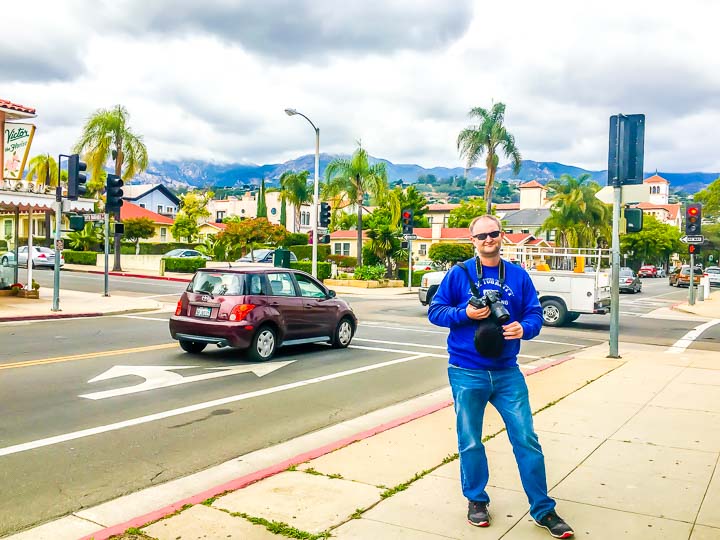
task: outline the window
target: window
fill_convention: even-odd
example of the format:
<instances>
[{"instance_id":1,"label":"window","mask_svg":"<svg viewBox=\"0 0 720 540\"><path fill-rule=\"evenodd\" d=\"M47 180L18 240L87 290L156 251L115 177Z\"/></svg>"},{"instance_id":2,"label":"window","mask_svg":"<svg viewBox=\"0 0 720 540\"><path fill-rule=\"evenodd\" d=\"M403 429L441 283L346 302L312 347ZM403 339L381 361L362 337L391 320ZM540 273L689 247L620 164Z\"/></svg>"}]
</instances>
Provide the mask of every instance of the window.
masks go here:
<instances>
[{"instance_id":1,"label":"window","mask_svg":"<svg viewBox=\"0 0 720 540\"><path fill-rule=\"evenodd\" d=\"M427 254L427 244L420 244L419 248L419 252L418 252L420 256L426 256Z\"/></svg>"},{"instance_id":2,"label":"window","mask_svg":"<svg viewBox=\"0 0 720 540\"><path fill-rule=\"evenodd\" d=\"M350 256L350 243L348 242L342 244L342 251L343 249L342 255L346 256Z\"/></svg>"},{"instance_id":3,"label":"window","mask_svg":"<svg viewBox=\"0 0 720 540\"><path fill-rule=\"evenodd\" d=\"M9 239L12 235L12 231L13 227L12 224L12 220L6 219L4 222L4 237Z\"/></svg>"},{"instance_id":4,"label":"window","mask_svg":"<svg viewBox=\"0 0 720 540\"><path fill-rule=\"evenodd\" d=\"M301 296L313 298L325 298L326 294L323 288L313 280L307 276L300 274L295 274L296 279L300 288Z\"/></svg>"},{"instance_id":5,"label":"window","mask_svg":"<svg viewBox=\"0 0 720 540\"><path fill-rule=\"evenodd\" d=\"M163 212L163 205L158 205L157 208L157 213L158 213L162 214Z\"/></svg>"},{"instance_id":6,"label":"window","mask_svg":"<svg viewBox=\"0 0 720 540\"><path fill-rule=\"evenodd\" d=\"M271 293L272 296L295 296L295 291L291 276L289 273L276 273L268 275Z\"/></svg>"},{"instance_id":7,"label":"window","mask_svg":"<svg viewBox=\"0 0 720 540\"><path fill-rule=\"evenodd\" d=\"M160 232L160 238L163 242L167 240L167 228L165 227L161 227Z\"/></svg>"},{"instance_id":8,"label":"window","mask_svg":"<svg viewBox=\"0 0 720 540\"><path fill-rule=\"evenodd\" d=\"M224 219L226 212L224 211L217 211L216 214L216 222L222 222L223 218Z\"/></svg>"},{"instance_id":9,"label":"window","mask_svg":"<svg viewBox=\"0 0 720 540\"><path fill-rule=\"evenodd\" d=\"M143 203L139 203L138 206L142 208L146 208L145 204Z\"/></svg>"},{"instance_id":10,"label":"window","mask_svg":"<svg viewBox=\"0 0 720 540\"><path fill-rule=\"evenodd\" d=\"M248 290L250 295L263 295L262 276L261 274L250 274L247 276L248 284L247 282Z\"/></svg>"},{"instance_id":11,"label":"window","mask_svg":"<svg viewBox=\"0 0 720 540\"><path fill-rule=\"evenodd\" d=\"M531 233L530 232L530 230L528 229L521 229L521 232L527 234Z\"/></svg>"},{"instance_id":12,"label":"window","mask_svg":"<svg viewBox=\"0 0 720 540\"><path fill-rule=\"evenodd\" d=\"M334 254L337 255L342 255L342 243L338 242L335 242L334 245Z\"/></svg>"}]
</instances>

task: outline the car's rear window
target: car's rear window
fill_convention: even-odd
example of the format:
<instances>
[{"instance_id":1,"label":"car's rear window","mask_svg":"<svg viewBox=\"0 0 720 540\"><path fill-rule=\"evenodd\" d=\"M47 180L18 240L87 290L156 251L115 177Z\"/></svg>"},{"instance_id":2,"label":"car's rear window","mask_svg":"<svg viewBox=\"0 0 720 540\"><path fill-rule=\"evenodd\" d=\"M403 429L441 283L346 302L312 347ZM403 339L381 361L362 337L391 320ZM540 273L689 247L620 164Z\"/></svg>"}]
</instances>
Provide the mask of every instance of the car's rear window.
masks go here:
<instances>
[{"instance_id":1,"label":"car's rear window","mask_svg":"<svg viewBox=\"0 0 720 540\"><path fill-rule=\"evenodd\" d=\"M247 274L227 272L198 272L190 283L187 290L194 293L204 293L220 296L259 295L263 294L262 279L262 274Z\"/></svg>"},{"instance_id":2,"label":"car's rear window","mask_svg":"<svg viewBox=\"0 0 720 540\"><path fill-rule=\"evenodd\" d=\"M707 268L706 271L706 273L711 274L720 274L720 268Z\"/></svg>"},{"instance_id":3,"label":"car's rear window","mask_svg":"<svg viewBox=\"0 0 720 540\"><path fill-rule=\"evenodd\" d=\"M631 277L635 274L631 271L633 270L620 270L619 275L625 277Z\"/></svg>"}]
</instances>

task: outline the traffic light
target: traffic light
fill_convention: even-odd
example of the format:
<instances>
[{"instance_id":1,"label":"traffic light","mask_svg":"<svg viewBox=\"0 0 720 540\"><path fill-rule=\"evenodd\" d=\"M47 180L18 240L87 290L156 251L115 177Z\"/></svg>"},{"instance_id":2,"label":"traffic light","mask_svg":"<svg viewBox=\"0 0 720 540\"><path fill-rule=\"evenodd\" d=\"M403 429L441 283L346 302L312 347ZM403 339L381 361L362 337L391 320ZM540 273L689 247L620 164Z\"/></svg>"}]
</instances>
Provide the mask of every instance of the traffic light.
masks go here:
<instances>
[{"instance_id":1,"label":"traffic light","mask_svg":"<svg viewBox=\"0 0 720 540\"><path fill-rule=\"evenodd\" d=\"M330 205L325 202L321 202L319 208L319 226L325 228L330 225L331 216L331 212Z\"/></svg>"},{"instance_id":2,"label":"traffic light","mask_svg":"<svg viewBox=\"0 0 720 540\"><path fill-rule=\"evenodd\" d=\"M621 114L610 117L608 171L608 185L613 186L643 184L645 114L637 114L625 115Z\"/></svg>"},{"instance_id":3,"label":"traffic light","mask_svg":"<svg viewBox=\"0 0 720 540\"><path fill-rule=\"evenodd\" d=\"M123 203L122 196L123 198L123 192L122 188L124 184L123 180L118 175L112 174L108 174L106 184L106 211L112 211L119 210Z\"/></svg>"},{"instance_id":4,"label":"traffic light","mask_svg":"<svg viewBox=\"0 0 720 540\"><path fill-rule=\"evenodd\" d=\"M78 153L68 156L68 183L67 198L70 200L76 200L80 197L85 195L87 191L87 177L84 173L87 168L87 163L80 161Z\"/></svg>"},{"instance_id":5,"label":"traffic light","mask_svg":"<svg viewBox=\"0 0 720 540\"><path fill-rule=\"evenodd\" d=\"M696 244L689 244L688 247L688 252L690 255L694 255L699 253L700 251L700 245Z\"/></svg>"},{"instance_id":6,"label":"traffic light","mask_svg":"<svg viewBox=\"0 0 720 540\"><path fill-rule=\"evenodd\" d=\"M414 225L413 220L413 209L407 208L402 210L401 218L402 224L402 234L407 235L413 234L413 229Z\"/></svg>"},{"instance_id":7,"label":"traffic light","mask_svg":"<svg viewBox=\"0 0 720 540\"><path fill-rule=\"evenodd\" d=\"M685 231L686 235L701 235L702 205L697 203L687 205L685 213Z\"/></svg>"},{"instance_id":8,"label":"traffic light","mask_svg":"<svg viewBox=\"0 0 720 540\"><path fill-rule=\"evenodd\" d=\"M636 233L641 231L643 227L643 213L642 209L636 208L624 208L624 215L626 222L626 233Z\"/></svg>"}]
</instances>

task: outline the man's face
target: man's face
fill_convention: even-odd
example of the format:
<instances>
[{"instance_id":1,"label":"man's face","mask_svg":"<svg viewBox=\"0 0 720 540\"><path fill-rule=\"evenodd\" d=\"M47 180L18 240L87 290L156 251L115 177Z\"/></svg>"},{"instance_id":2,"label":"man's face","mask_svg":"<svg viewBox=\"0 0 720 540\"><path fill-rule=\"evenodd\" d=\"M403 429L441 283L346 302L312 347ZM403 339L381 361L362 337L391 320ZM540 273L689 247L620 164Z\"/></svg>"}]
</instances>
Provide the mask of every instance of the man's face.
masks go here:
<instances>
[{"instance_id":1,"label":"man's face","mask_svg":"<svg viewBox=\"0 0 720 540\"><path fill-rule=\"evenodd\" d=\"M502 239L504 235L493 220L485 219L480 219L474 225L471 238L474 246L481 257L491 258L499 255L502 243ZM477 238L477 235L484 235L484 239ZM501 233L494 238L490 234L496 234Z\"/></svg>"}]
</instances>

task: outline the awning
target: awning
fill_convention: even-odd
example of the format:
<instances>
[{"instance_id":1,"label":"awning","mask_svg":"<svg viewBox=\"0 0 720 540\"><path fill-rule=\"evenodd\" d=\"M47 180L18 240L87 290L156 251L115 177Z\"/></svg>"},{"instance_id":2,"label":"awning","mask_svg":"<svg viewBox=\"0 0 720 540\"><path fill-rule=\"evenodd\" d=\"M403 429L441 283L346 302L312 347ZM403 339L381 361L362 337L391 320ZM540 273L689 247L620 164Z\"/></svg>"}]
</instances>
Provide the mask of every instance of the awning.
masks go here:
<instances>
[{"instance_id":1,"label":"awning","mask_svg":"<svg viewBox=\"0 0 720 540\"><path fill-rule=\"evenodd\" d=\"M33 212L54 211L56 204L55 195L0 190L0 212L14 212L16 208L22 212L26 212L32 208ZM94 212L95 199L80 199L75 201L64 200L63 211Z\"/></svg>"}]
</instances>

